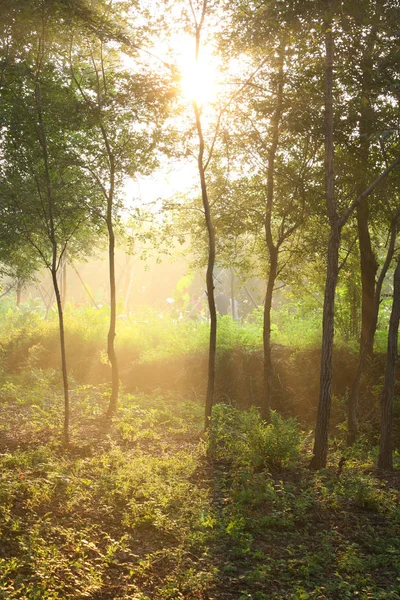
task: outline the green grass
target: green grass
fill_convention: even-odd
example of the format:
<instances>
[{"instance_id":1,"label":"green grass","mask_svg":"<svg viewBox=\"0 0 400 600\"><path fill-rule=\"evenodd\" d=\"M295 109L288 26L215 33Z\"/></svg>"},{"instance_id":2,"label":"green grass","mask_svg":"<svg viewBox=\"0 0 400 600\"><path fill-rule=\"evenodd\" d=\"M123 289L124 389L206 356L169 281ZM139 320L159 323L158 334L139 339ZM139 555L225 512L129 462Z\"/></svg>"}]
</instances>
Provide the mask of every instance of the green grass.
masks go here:
<instances>
[{"instance_id":1,"label":"green grass","mask_svg":"<svg viewBox=\"0 0 400 600\"><path fill-rule=\"evenodd\" d=\"M148 364L199 355L207 351L209 340L209 323L176 317L171 311L162 313L148 307L143 307L128 316L121 314L117 320L116 347L121 370L129 369L133 364ZM47 322L43 320L43 307L34 298L17 308L6 297L0 307L0 354L7 357L5 368L17 370L25 366L24 361L36 359L38 366L57 368L59 364L59 345L58 320L55 311L51 311ZM106 305L99 308L87 307L77 308L68 303L65 312L66 343L70 370L80 381L100 381L107 380L103 373L107 364L106 343L109 320L109 309ZM272 342L296 350L319 347L321 335L321 309L314 299L307 298L301 301L288 301L272 312ZM217 343L218 352L221 357L225 352L239 349L244 352L262 351L263 310L259 307L243 322L235 322L229 317L220 318L218 322ZM386 327L387 305L382 310L381 326L376 335L376 351L386 351ZM355 351L358 343L354 340L346 340L339 323L336 332L336 344L347 347L351 351ZM86 378L88 373L93 373L93 377Z\"/></svg>"},{"instance_id":2,"label":"green grass","mask_svg":"<svg viewBox=\"0 0 400 600\"><path fill-rule=\"evenodd\" d=\"M1 425L0 452L0 598L17 600L50 599L170 599L261 600L302 599L329 600L347 598L378 599L400 598L400 520L398 475L386 481L374 476L375 452L361 442L347 455L342 475L335 474L340 454L332 449L329 468L316 474L306 469L310 440L294 420L285 420L275 414L270 425L263 423L255 410L245 413L226 405L215 406L213 426L207 439L200 437L204 407L199 403L174 396L122 394L118 415L108 427L102 418L108 401L108 386L72 386L72 446L67 452L60 449L62 395L53 371L27 370L2 382L0 412Z\"/></svg>"}]
</instances>

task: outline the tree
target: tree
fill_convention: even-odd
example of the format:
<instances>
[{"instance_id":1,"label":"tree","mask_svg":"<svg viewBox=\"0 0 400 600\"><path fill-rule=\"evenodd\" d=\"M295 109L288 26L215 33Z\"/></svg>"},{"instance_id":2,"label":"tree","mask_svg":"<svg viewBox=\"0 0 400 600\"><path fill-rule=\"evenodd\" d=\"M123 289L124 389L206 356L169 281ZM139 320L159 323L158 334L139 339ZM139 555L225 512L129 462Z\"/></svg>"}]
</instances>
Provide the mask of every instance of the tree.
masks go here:
<instances>
[{"instance_id":1,"label":"tree","mask_svg":"<svg viewBox=\"0 0 400 600\"><path fill-rule=\"evenodd\" d=\"M109 276L110 294L110 319L107 348L112 374L112 386L107 416L111 416L116 412L119 389L118 360L115 349L116 323L115 238L115 228L121 212L123 184L127 177L150 173L157 165L157 150L161 143L166 109L171 97L171 89L164 78L151 71L149 64L142 60L137 51L114 40L108 44L99 35L87 34L70 47L70 69L76 89L81 99L81 109L85 119L85 125L75 149L76 161L87 173L103 198L102 217L106 224L108 235ZM123 64L123 51L126 55L128 67ZM105 11L105 18L110 19L109 11Z\"/></svg>"},{"instance_id":2,"label":"tree","mask_svg":"<svg viewBox=\"0 0 400 600\"><path fill-rule=\"evenodd\" d=\"M379 309L383 284L391 263L394 254L398 223L400 216L400 207L392 216L386 255L385 259L376 282L375 286L372 310L368 320L369 325L369 329L365 338L361 343L359 359L355 375L349 393L348 403L347 428L347 445L351 446L356 440L358 432L357 408L359 391L362 375L366 365L370 350L373 346L373 342L378 322Z\"/></svg>"},{"instance_id":3,"label":"tree","mask_svg":"<svg viewBox=\"0 0 400 600\"><path fill-rule=\"evenodd\" d=\"M214 294L214 271L216 252L216 238L214 225L211 210L206 179L206 171L212 156L212 149L206 159L205 154L205 142L204 138L201 114L201 107L197 99L193 98L193 107L199 146L197 163L201 190L201 194L208 237L208 253L206 277L206 283L207 295L210 319L210 329L208 363L208 372L205 411L205 430L210 426L214 394L215 378L216 348L217 322L216 308ZM202 0L199 18L197 15L193 3L189 0L194 21L195 37L195 59L198 64L200 51L201 36L208 5L208 0Z\"/></svg>"},{"instance_id":4,"label":"tree","mask_svg":"<svg viewBox=\"0 0 400 600\"><path fill-rule=\"evenodd\" d=\"M335 194L334 154L333 74L334 60L334 39L333 34L334 6L332 0L326 0L324 4L325 12L323 25L325 34L325 195L327 211L330 225L330 233L327 256L327 266L324 301L320 381L320 392L313 455L310 465L312 469L319 469L326 466L328 443L328 433L331 403L332 387L332 363L334 332L334 322L335 294L339 269L339 249L342 229L352 214L364 199L370 195L376 187L400 162L400 156L380 174L369 187L360 194L339 217L337 209L337 200Z\"/></svg>"},{"instance_id":5,"label":"tree","mask_svg":"<svg viewBox=\"0 0 400 600\"><path fill-rule=\"evenodd\" d=\"M400 254L394 274L393 287L393 297L388 336L388 345L384 385L381 398L381 430L378 463L378 469L385 471L393 470L393 455L392 428L393 417L392 412L395 385L397 357L398 353L398 336L400 313Z\"/></svg>"},{"instance_id":6,"label":"tree","mask_svg":"<svg viewBox=\"0 0 400 600\"><path fill-rule=\"evenodd\" d=\"M82 250L82 225L88 222L90 215L87 206L96 204L96 195L92 194L82 170L75 165L71 151L78 126L75 97L66 77L64 58L66 30L54 25L52 7L40 5L35 7L32 18L22 24L29 27L29 38L18 49L18 60L9 60L5 72L3 95L6 101L4 105L2 139L3 165L1 182L2 194L1 210L5 239L12 240L12 247L17 252L21 247L20 239L31 245L40 260L50 271L58 310L62 373L64 394L64 417L63 438L65 447L69 444L70 407L63 310L58 279L58 272L68 245L72 254Z\"/></svg>"}]
</instances>

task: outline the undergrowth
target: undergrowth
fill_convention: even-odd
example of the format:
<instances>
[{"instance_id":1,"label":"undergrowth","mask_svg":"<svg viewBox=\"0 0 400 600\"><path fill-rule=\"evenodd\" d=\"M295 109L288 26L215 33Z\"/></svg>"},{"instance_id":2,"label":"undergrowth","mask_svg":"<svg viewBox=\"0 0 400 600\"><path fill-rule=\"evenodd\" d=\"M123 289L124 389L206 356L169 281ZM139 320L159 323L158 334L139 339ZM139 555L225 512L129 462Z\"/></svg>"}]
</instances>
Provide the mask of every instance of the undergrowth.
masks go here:
<instances>
[{"instance_id":1,"label":"undergrowth","mask_svg":"<svg viewBox=\"0 0 400 600\"><path fill-rule=\"evenodd\" d=\"M303 599L328 600L347 598L377 599L400 599L400 520L398 479L382 480L374 476L375 453L361 442L347 454L342 474L335 473L341 453L333 450L331 466L317 474L308 471L305 460L310 441L296 422L273 413L269 424L262 421L257 411L243 412L227 404L214 406L212 426L207 438L202 438L203 404L172 395L122 394L119 412L108 426L102 418L110 396L108 386L72 385L72 446L67 452L60 447L62 394L53 372L35 369L2 381L0 412L1 426L0 449L0 598L20 600L52 599L110 599L161 600L171 599L230 600Z\"/></svg>"}]
</instances>

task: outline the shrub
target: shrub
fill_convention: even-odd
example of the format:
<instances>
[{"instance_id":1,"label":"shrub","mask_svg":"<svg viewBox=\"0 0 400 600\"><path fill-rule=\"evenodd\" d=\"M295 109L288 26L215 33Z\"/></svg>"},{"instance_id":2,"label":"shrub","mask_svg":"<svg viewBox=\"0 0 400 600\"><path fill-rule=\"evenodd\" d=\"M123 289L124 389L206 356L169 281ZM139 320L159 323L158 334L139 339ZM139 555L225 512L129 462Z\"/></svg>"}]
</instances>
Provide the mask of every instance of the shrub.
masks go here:
<instances>
[{"instance_id":1,"label":"shrub","mask_svg":"<svg viewBox=\"0 0 400 600\"><path fill-rule=\"evenodd\" d=\"M220 404L214 407L212 423L209 436L209 446L210 454L218 460L224 460L241 465L250 465L257 468L266 466L277 469L288 467L299 458L300 433L297 421L293 419L283 419L277 412L271 412L271 422L267 423L261 419L259 412L255 409L245 412L228 405Z\"/></svg>"}]
</instances>

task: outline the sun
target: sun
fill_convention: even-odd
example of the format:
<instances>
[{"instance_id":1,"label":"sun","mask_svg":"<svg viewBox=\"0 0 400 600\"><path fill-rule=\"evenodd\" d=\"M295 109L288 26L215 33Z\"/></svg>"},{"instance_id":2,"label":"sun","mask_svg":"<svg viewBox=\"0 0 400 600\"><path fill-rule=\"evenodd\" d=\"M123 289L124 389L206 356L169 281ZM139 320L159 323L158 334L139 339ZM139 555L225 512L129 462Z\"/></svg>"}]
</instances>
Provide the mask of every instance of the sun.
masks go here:
<instances>
[{"instance_id":1,"label":"sun","mask_svg":"<svg viewBox=\"0 0 400 600\"><path fill-rule=\"evenodd\" d=\"M217 98L218 94L218 68L217 63L210 49L206 45L200 49L198 60L196 60L194 42L192 36L182 36L176 43L176 58L177 64L180 74L180 86L183 99L197 104L202 105L214 102Z\"/></svg>"}]
</instances>

